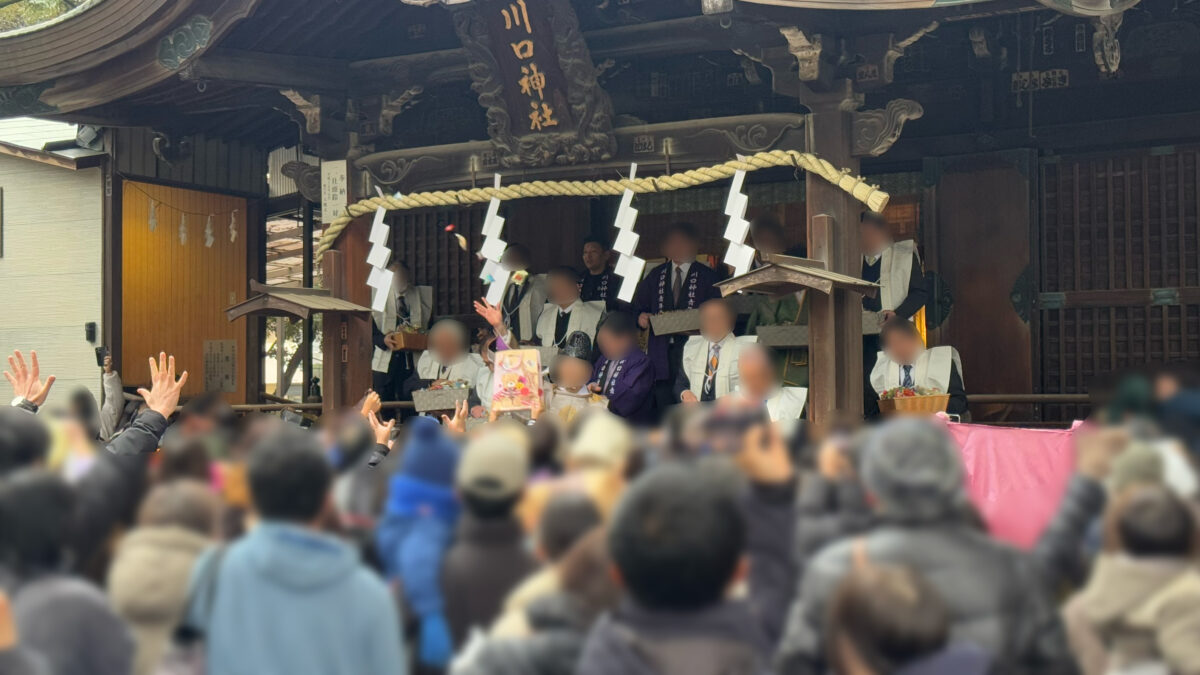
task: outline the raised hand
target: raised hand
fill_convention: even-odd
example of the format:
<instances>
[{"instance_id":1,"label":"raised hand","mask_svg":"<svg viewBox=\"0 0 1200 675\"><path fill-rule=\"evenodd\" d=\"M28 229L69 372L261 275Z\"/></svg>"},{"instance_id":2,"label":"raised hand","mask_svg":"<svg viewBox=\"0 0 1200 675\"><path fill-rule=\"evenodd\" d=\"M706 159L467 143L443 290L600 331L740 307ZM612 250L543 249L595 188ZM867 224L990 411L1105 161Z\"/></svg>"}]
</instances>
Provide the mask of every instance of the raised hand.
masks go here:
<instances>
[{"instance_id":1,"label":"raised hand","mask_svg":"<svg viewBox=\"0 0 1200 675\"><path fill-rule=\"evenodd\" d=\"M175 360L173 356L168 357L164 352L160 352L157 363L153 356L148 358L151 376L151 389L139 388L138 393L145 401L148 408L160 414L165 418L170 416L174 411L189 374L184 370L177 381L175 373Z\"/></svg>"},{"instance_id":2,"label":"raised hand","mask_svg":"<svg viewBox=\"0 0 1200 675\"><path fill-rule=\"evenodd\" d=\"M444 414L441 417L442 421L446 428L460 434L465 433L466 429L466 421L470 414L467 401L463 400L456 403L454 416L451 418Z\"/></svg>"},{"instance_id":3,"label":"raised hand","mask_svg":"<svg viewBox=\"0 0 1200 675\"><path fill-rule=\"evenodd\" d=\"M476 313L486 321L494 328L499 331L504 332L503 318L501 308L497 305L490 304L485 298L473 302Z\"/></svg>"},{"instance_id":4,"label":"raised hand","mask_svg":"<svg viewBox=\"0 0 1200 675\"><path fill-rule=\"evenodd\" d=\"M368 413L367 418L375 436L376 443L387 447L391 449L395 442L391 435L395 425L395 419L390 420L385 424L381 422L375 411Z\"/></svg>"},{"instance_id":5,"label":"raised hand","mask_svg":"<svg viewBox=\"0 0 1200 675\"><path fill-rule=\"evenodd\" d=\"M369 390L363 401L360 413L365 417L378 412L381 408L381 400L379 394L373 390Z\"/></svg>"},{"instance_id":6,"label":"raised hand","mask_svg":"<svg viewBox=\"0 0 1200 675\"><path fill-rule=\"evenodd\" d=\"M53 375L48 376L44 382L40 378L40 372L37 351L31 351L30 356L31 363L28 367L20 350L15 350L12 355L8 357L8 362L12 372L4 371L5 377L13 387L14 392L17 397L23 397L35 406L42 406L55 380Z\"/></svg>"}]
</instances>

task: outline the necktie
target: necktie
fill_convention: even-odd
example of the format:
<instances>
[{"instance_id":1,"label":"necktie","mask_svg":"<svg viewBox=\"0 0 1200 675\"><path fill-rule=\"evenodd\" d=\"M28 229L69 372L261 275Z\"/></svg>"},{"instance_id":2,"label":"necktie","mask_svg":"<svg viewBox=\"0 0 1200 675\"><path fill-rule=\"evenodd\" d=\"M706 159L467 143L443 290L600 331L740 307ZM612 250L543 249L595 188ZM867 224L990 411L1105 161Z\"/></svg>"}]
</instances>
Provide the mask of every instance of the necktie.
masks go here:
<instances>
[{"instance_id":1,"label":"necktie","mask_svg":"<svg viewBox=\"0 0 1200 675\"><path fill-rule=\"evenodd\" d=\"M400 325L410 323L410 312L408 304L403 294L398 296L397 309L397 324Z\"/></svg>"},{"instance_id":2,"label":"necktie","mask_svg":"<svg viewBox=\"0 0 1200 675\"><path fill-rule=\"evenodd\" d=\"M901 386L910 388L914 387L914 381L912 375L912 365L903 365L903 372Z\"/></svg>"},{"instance_id":3,"label":"necktie","mask_svg":"<svg viewBox=\"0 0 1200 675\"><path fill-rule=\"evenodd\" d=\"M613 362L607 361L605 365L601 379L601 394L607 396L608 387L611 379Z\"/></svg>"},{"instance_id":4,"label":"necktie","mask_svg":"<svg viewBox=\"0 0 1200 675\"><path fill-rule=\"evenodd\" d=\"M566 338L571 312L559 309L556 320L554 336L554 344L560 347Z\"/></svg>"},{"instance_id":5,"label":"necktie","mask_svg":"<svg viewBox=\"0 0 1200 675\"><path fill-rule=\"evenodd\" d=\"M674 276L672 284L672 294L675 308L679 306L683 280L682 275L682 268L676 264L674 271Z\"/></svg>"},{"instance_id":6,"label":"necktie","mask_svg":"<svg viewBox=\"0 0 1200 675\"><path fill-rule=\"evenodd\" d=\"M706 366L700 401L711 401L715 400L715 376L719 362L720 343L714 343L710 347L708 360Z\"/></svg>"}]
</instances>

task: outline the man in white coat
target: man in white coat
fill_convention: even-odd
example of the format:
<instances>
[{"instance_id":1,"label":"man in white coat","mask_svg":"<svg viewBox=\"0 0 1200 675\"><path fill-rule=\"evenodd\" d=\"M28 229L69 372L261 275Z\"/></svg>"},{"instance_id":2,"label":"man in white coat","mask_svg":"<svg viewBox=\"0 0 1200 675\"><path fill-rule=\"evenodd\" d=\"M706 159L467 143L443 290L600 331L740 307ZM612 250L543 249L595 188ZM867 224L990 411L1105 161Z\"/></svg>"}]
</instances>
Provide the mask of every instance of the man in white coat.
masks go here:
<instances>
[{"instance_id":1,"label":"man in white coat","mask_svg":"<svg viewBox=\"0 0 1200 675\"><path fill-rule=\"evenodd\" d=\"M406 393L411 396L413 390L462 381L467 382L469 387L473 387L477 384L480 369L485 368L482 358L477 354L470 351L469 335L465 326L457 320L443 319L435 323L429 332L428 347L421 355L417 361L415 372L406 385Z\"/></svg>"},{"instance_id":2,"label":"man in white coat","mask_svg":"<svg viewBox=\"0 0 1200 675\"><path fill-rule=\"evenodd\" d=\"M584 302L580 299L580 289L577 272L573 268L562 266L551 269L546 276L546 287L550 302L545 304L537 323L536 334L541 346L561 348L572 333L580 331L586 334L590 342L594 341L597 326L604 313L604 301Z\"/></svg>"},{"instance_id":3,"label":"man in white coat","mask_svg":"<svg viewBox=\"0 0 1200 675\"><path fill-rule=\"evenodd\" d=\"M883 351L878 353L876 362L870 373L870 383L876 397L882 392L898 387L923 388L951 395L946 412L952 415L961 415L967 412L968 402L963 383L961 360L957 351L949 346L926 348L916 327L909 321L897 317L885 323L880 335ZM877 397L876 404L867 414L878 414Z\"/></svg>"},{"instance_id":4,"label":"man in white coat","mask_svg":"<svg viewBox=\"0 0 1200 675\"><path fill-rule=\"evenodd\" d=\"M527 248L520 244L513 243L507 247L501 259L501 265L515 276L524 271L524 277L517 281L511 277L506 286L500 305L504 322L510 329L515 340L507 344L512 348L516 348L519 343L533 341L540 316L547 300L546 281L544 275L530 275L531 257Z\"/></svg>"},{"instance_id":5,"label":"man in white coat","mask_svg":"<svg viewBox=\"0 0 1200 675\"><path fill-rule=\"evenodd\" d=\"M402 400L405 381L412 375L414 367L414 354L410 351L399 351L392 334L407 328L423 330L428 326L432 303L432 288L412 285L409 270L403 261L395 260L388 267L393 273L393 282L390 292L390 299L381 312L373 312L372 339L375 348L372 360L372 387L383 401Z\"/></svg>"},{"instance_id":6,"label":"man in white coat","mask_svg":"<svg viewBox=\"0 0 1200 675\"><path fill-rule=\"evenodd\" d=\"M738 392L730 395L738 397L748 405L765 405L770 420L778 423L785 436L790 436L798 422L802 419L807 397L807 387L783 387L779 381L774 359L770 349L760 344L744 344L738 354Z\"/></svg>"},{"instance_id":7,"label":"man in white coat","mask_svg":"<svg viewBox=\"0 0 1200 675\"><path fill-rule=\"evenodd\" d=\"M737 390L739 369L738 365L739 353L743 346L756 342L756 336L738 337L733 335L735 316L732 309L724 299L710 299L700 306L700 335L689 337L683 348L681 366L674 383L675 400L686 403L712 402Z\"/></svg>"}]
</instances>

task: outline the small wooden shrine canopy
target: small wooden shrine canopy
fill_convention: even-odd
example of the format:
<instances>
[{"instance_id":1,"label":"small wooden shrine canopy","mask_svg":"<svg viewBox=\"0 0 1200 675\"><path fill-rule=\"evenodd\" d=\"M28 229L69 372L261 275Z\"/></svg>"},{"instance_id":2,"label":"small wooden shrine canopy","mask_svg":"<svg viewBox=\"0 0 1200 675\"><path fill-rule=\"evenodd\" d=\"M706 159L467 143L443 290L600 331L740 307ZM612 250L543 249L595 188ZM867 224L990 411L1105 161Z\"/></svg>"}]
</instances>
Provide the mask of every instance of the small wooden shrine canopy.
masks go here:
<instances>
[{"instance_id":1,"label":"small wooden shrine canopy","mask_svg":"<svg viewBox=\"0 0 1200 675\"><path fill-rule=\"evenodd\" d=\"M761 293L776 296L811 288L829 296L836 289L846 290L869 297L875 297L880 286L854 277L826 270L824 261L768 253L764 258L765 264L744 274L718 283L718 287L724 297L736 292Z\"/></svg>"},{"instance_id":2,"label":"small wooden shrine canopy","mask_svg":"<svg viewBox=\"0 0 1200 675\"><path fill-rule=\"evenodd\" d=\"M244 316L284 316L302 319L307 319L316 314L334 313L369 316L371 309L333 296L328 290L305 288L268 286L252 279L250 283L252 296L242 302L227 308L225 312L230 322Z\"/></svg>"}]
</instances>

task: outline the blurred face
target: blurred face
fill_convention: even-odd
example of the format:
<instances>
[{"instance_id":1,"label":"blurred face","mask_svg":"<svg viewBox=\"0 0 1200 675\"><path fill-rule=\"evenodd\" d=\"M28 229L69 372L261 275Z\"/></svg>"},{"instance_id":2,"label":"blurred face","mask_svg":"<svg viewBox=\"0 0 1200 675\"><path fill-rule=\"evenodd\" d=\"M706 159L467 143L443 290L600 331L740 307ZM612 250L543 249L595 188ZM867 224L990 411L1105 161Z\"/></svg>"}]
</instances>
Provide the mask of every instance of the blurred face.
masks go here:
<instances>
[{"instance_id":1,"label":"blurred face","mask_svg":"<svg viewBox=\"0 0 1200 675\"><path fill-rule=\"evenodd\" d=\"M742 351L739 357L739 385L748 397L756 399L763 398L774 389L776 384L773 365L765 354L756 349Z\"/></svg>"},{"instance_id":2,"label":"blurred face","mask_svg":"<svg viewBox=\"0 0 1200 675\"><path fill-rule=\"evenodd\" d=\"M1166 401L1178 394L1181 388L1181 384L1178 378L1169 373L1163 373L1158 375L1155 379L1154 385L1155 397L1157 401Z\"/></svg>"},{"instance_id":3,"label":"blurred face","mask_svg":"<svg viewBox=\"0 0 1200 675\"><path fill-rule=\"evenodd\" d=\"M888 335L884 350L891 360L901 365L909 365L913 364L924 348L919 336L911 336L902 334L898 332L893 332Z\"/></svg>"},{"instance_id":4,"label":"blurred face","mask_svg":"<svg viewBox=\"0 0 1200 675\"><path fill-rule=\"evenodd\" d=\"M597 335L597 343L600 351L607 359L612 360L620 359L630 352L632 348L634 338L631 336L626 336L618 334L614 331L602 328Z\"/></svg>"},{"instance_id":5,"label":"blurred face","mask_svg":"<svg viewBox=\"0 0 1200 675\"><path fill-rule=\"evenodd\" d=\"M452 329L442 329L433 331L429 337L429 346L440 362L444 364L456 361L462 353L462 347L459 338Z\"/></svg>"},{"instance_id":6,"label":"blurred face","mask_svg":"<svg viewBox=\"0 0 1200 675\"><path fill-rule=\"evenodd\" d=\"M671 232L663 242L663 255L675 263L680 263L691 262L695 260L698 250L697 244L686 235L678 232Z\"/></svg>"},{"instance_id":7,"label":"blurred face","mask_svg":"<svg viewBox=\"0 0 1200 675\"><path fill-rule=\"evenodd\" d=\"M593 273L600 273L606 266L608 262L608 252L604 250L602 246L595 242L588 242L583 246L582 260L586 268Z\"/></svg>"},{"instance_id":8,"label":"blurred face","mask_svg":"<svg viewBox=\"0 0 1200 675\"><path fill-rule=\"evenodd\" d=\"M528 261L525 260L523 252L518 249L507 248L501 257L501 265L510 272L514 272L528 269Z\"/></svg>"},{"instance_id":9,"label":"blurred face","mask_svg":"<svg viewBox=\"0 0 1200 675\"><path fill-rule=\"evenodd\" d=\"M716 302L708 302L700 307L700 327L702 335L711 342L718 342L723 339L733 330L733 318L724 305Z\"/></svg>"},{"instance_id":10,"label":"blurred face","mask_svg":"<svg viewBox=\"0 0 1200 675\"><path fill-rule=\"evenodd\" d=\"M402 265L394 265L389 268L394 274L394 284L397 288L402 290L407 288L410 283L408 272Z\"/></svg>"},{"instance_id":11,"label":"blurred face","mask_svg":"<svg viewBox=\"0 0 1200 675\"><path fill-rule=\"evenodd\" d=\"M767 228L755 228L751 232L753 247L761 253L768 254L774 254L783 253L784 249L784 243L782 239L775 230Z\"/></svg>"},{"instance_id":12,"label":"blurred face","mask_svg":"<svg viewBox=\"0 0 1200 675\"><path fill-rule=\"evenodd\" d=\"M560 357L556 364L557 373L556 384L568 390L574 391L583 388L591 377L592 367L588 361L571 357Z\"/></svg>"},{"instance_id":13,"label":"blurred face","mask_svg":"<svg viewBox=\"0 0 1200 675\"><path fill-rule=\"evenodd\" d=\"M554 274L549 277L547 283L547 292L551 302L563 307L570 305L579 298L579 288L576 280L565 275Z\"/></svg>"},{"instance_id":14,"label":"blurred face","mask_svg":"<svg viewBox=\"0 0 1200 675\"><path fill-rule=\"evenodd\" d=\"M859 227L861 248L864 254L875 255L879 254L888 244L890 238L886 228L877 226L868 222L863 222Z\"/></svg>"}]
</instances>

